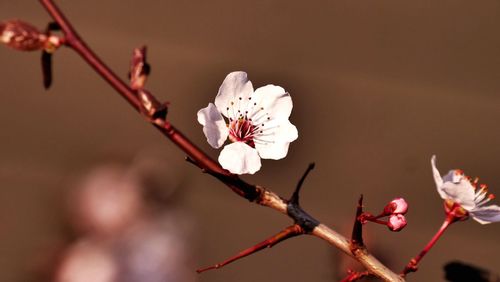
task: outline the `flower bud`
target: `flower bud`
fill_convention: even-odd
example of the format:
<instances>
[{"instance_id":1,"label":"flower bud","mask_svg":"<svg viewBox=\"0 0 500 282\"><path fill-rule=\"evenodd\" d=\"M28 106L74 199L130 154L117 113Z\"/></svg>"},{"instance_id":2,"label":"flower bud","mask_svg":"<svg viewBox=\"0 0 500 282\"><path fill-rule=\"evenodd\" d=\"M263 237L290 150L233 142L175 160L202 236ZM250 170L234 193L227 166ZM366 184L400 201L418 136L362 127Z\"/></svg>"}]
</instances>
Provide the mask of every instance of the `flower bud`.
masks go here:
<instances>
[{"instance_id":1,"label":"flower bud","mask_svg":"<svg viewBox=\"0 0 500 282\"><path fill-rule=\"evenodd\" d=\"M393 200L388 204L386 206L384 209L384 214L388 215L395 214L404 214L406 213L408 209L408 205L406 201L402 198L397 198Z\"/></svg>"},{"instance_id":2,"label":"flower bud","mask_svg":"<svg viewBox=\"0 0 500 282\"><path fill-rule=\"evenodd\" d=\"M394 214L389 217L389 220L387 224L388 228L392 231L397 232L401 231L407 224L407 222L403 214Z\"/></svg>"},{"instance_id":3,"label":"flower bud","mask_svg":"<svg viewBox=\"0 0 500 282\"><path fill-rule=\"evenodd\" d=\"M146 61L146 46L134 49L130 69L130 85L132 89L137 90L144 88L145 83L150 70L150 66Z\"/></svg>"},{"instance_id":4,"label":"flower bud","mask_svg":"<svg viewBox=\"0 0 500 282\"><path fill-rule=\"evenodd\" d=\"M47 36L41 32L33 26L25 22L18 20L11 20L1 23L0 24L0 42L4 43L8 46L15 49L23 51L29 51L40 50L44 48Z\"/></svg>"}]
</instances>

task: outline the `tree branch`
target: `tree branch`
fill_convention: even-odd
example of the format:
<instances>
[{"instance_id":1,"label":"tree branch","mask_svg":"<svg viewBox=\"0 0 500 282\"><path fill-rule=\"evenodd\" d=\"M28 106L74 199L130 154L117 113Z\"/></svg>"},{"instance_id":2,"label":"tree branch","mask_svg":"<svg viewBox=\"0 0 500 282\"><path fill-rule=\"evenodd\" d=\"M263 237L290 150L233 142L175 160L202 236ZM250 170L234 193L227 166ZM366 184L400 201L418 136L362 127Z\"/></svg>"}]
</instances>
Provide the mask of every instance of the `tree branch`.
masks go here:
<instances>
[{"instance_id":1,"label":"tree branch","mask_svg":"<svg viewBox=\"0 0 500 282\"><path fill-rule=\"evenodd\" d=\"M242 251L236 255L220 263L207 267L196 270L199 273L214 269L218 269L223 267L228 264L252 254L257 252L266 248L270 248L283 241L288 239L305 233L303 229L299 225L295 224L288 227L269 238L253 246Z\"/></svg>"},{"instance_id":2,"label":"tree branch","mask_svg":"<svg viewBox=\"0 0 500 282\"><path fill-rule=\"evenodd\" d=\"M404 281L404 279L383 265L364 248L351 253L350 241L325 225L320 223L301 209L294 209L293 213L289 212L288 202L274 193L260 186L248 184L237 176L228 172L195 145L169 122L165 119L160 123L150 122L157 129L188 155L191 160L198 166L216 177L239 195L253 202L273 209L289 216L306 231L307 227L300 225L302 219L314 220L318 224L308 233L322 239L335 246L347 254L353 257L366 267L369 272L387 281ZM75 51L104 79L137 111L141 112L142 105L138 93L117 76L86 44L81 38L64 15L52 0L38 0L60 27L65 37L65 45ZM155 99L152 95L147 99Z\"/></svg>"}]
</instances>

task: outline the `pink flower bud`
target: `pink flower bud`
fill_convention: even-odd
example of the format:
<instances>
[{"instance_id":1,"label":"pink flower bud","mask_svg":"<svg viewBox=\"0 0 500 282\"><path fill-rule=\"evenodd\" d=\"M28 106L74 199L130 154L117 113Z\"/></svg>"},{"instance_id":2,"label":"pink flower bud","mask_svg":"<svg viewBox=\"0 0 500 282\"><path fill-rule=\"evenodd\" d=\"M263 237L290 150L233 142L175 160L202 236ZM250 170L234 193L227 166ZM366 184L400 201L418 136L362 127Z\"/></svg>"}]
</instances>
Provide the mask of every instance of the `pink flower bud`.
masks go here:
<instances>
[{"instance_id":1,"label":"pink flower bud","mask_svg":"<svg viewBox=\"0 0 500 282\"><path fill-rule=\"evenodd\" d=\"M4 43L8 46L15 49L23 51L29 51L40 50L44 48L47 36L41 32L36 28L30 24L19 20L9 20L0 24L0 42Z\"/></svg>"},{"instance_id":2,"label":"pink flower bud","mask_svg":"<svg viewBox=\"0 0 500 282\"><path fill-rule=\"evenodd\" d=\"M388 215L395 214L404 214L406 213L408 209L408 205L406 201L402 198L397 198L393 200L384 208L384 214Z\"/></svg>"},{"instance_id":3,"label":"pink flower bud","mask_svg":"<svg viewBox=\"0 0 500 282\"><path fill-rule=\"evenodd\" d=\"M394 214L389 217L389 220L387 224L388 228L392 231L397 232L401 231L407 224L407 222L403 214Z\"/></svg>"}]
</instances>

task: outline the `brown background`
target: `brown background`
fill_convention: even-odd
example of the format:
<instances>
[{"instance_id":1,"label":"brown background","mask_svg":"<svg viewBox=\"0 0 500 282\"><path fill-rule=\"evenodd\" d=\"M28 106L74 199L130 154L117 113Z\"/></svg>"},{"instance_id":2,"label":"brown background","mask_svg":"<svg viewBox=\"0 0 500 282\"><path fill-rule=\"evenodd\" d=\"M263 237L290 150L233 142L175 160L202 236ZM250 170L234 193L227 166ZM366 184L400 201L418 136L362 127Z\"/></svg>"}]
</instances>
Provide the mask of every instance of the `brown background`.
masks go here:
<instances>
[{"instance_id":1,"label":"brown background","mask_svg":"<svg viewBox=\"0 0 500 282\"><path fill-rule=\"evenodd\" d=\"M488 183L492 192L500 194L500 135L498 130L500 115L500 1L311 1L307 3L296 1L138 1L126 0L90 1L60 0L60 5L81 33L109 65L125 78L132 47L148 44L153 71L148 87L158 96L172 103L170 120L215 157L219 153L209 147L195 118L197 110L213 100L225 75L234 70L246 70L256 87L270 83L281 85L291 93L295 105L291 120L299 128L299 139L292 144L288 157L281 161L264 161L262 172L244 179L267 186L282 195L289 195L308 162L315 161L318 166L307 181L302 201L305 208L322 221L344 232L348 232L357 196L364 192L367 208L375 212L394 196L403 196L410 202L409 225L402 233L390 233L383 227L367 226L368 236L383 250L395 269L400 269L425 244L441 223L443 216L442 207L431 176L429 158L436 153L441 172L458 167ZM28 281L30 261L45 248L60 241L64 217L61 205L67 191L64 180L67 176L110 156L131 158L145 148L155 148L189 176L181 206L196 220L199 241L195 244L197 265L214 263L262 239L288 224L289 220L271 210L248 204L215 181L182 161L185 156L149 126L70 50L62 49L55 57L55 84L48 93L42 89L38 54L17 52L1 47L0 52L1 68L0 159L0 281ZM334 281L345 270L336 268L337 251L315 238L301 237L243 260L224 269L200 275L198 281ZM409 277L408 281L439 281L443 279L442 265L456 259L499 272L500 223L482 226L470 220L453 226L423 262L419 272ZM37 1L2 1L0 5L0 19L21 18L43 27L49 18Z\"/></svg>"}]
</instances>

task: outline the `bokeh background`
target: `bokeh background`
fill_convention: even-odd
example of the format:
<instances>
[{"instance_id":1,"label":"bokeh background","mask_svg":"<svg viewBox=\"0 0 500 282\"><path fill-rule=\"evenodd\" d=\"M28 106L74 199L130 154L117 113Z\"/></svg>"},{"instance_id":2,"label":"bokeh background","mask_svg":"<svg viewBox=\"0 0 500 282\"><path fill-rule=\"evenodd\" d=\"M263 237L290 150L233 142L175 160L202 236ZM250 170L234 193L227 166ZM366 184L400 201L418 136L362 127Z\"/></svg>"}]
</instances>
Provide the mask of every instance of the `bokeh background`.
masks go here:
<instances>
[{"instance_id":1,"label":"bokeh background","mask_svg":"<svg viewBox=\"0 0 500 282\"><path fill-rule=\"evenodd\" d=\"M395 196L405 197L410 202L409 225L401 233L391 233L382 226L367 225L366 231L370 246L395 270L401 269L425 244L441 224L443 217L442 202L435 190L430 168L430 156L436 153L442 174L453 168L462 168L471 176L480 176L493 193L500 193L500 96L500 16L500 1L309 1L139 1L127 0L89 1L62 0L57 2L89 44L118 73L125 79L132 49L146 43L149 47L149 60L153 68L148 87L158 97L171 103L169 118L180 129L215 158L219 152L210 148L196 119L196 112L213 100L225 75L233 70L246 70L255 87L271 83L282 86L291 93L294 103L291 121L299 128L299 139L292 144L287 158L280 161L264 161L262 170L256 175L243 177L250 182L263 185L284 196L289 195L309 162L315 161L317 166L306 182L302 196L303 206L320 220L344 233L349 233L357 197L363 192L367 209L376 212ZM65 251L89 234L78 228L80 218L71 216L74 206L71 201L80 181L97 169L110 166L125 174L136 170L138 159L156 161L158 165L148 166L158 180L153 198L147 196L142 205L161 224L163 214L169 218L165 233L182 230L186 270L216 263L276 232L290 223L288 219L268 209L249 204L216 181L184 161L184 154L156 132L138 115L72 51L64 48L54 55L54 86L47 92L42 87L38 53L20 53L1 46L0 51L1 72L0 79L0 281L8 282L49 280L47 273L61 266ZM345 274L346 257L322 241L306 236L290 240L217 271L188 276L182 281L336 281ZM470 220L452 226L422 263L420 271L409 276L407 281L444 281L443 265L456 260L499 273L500 223L483 226ZM50 18L37 1L12 1L0 0L0 19L21 18L43 28Z\"/></svg>"}]
</instances>

